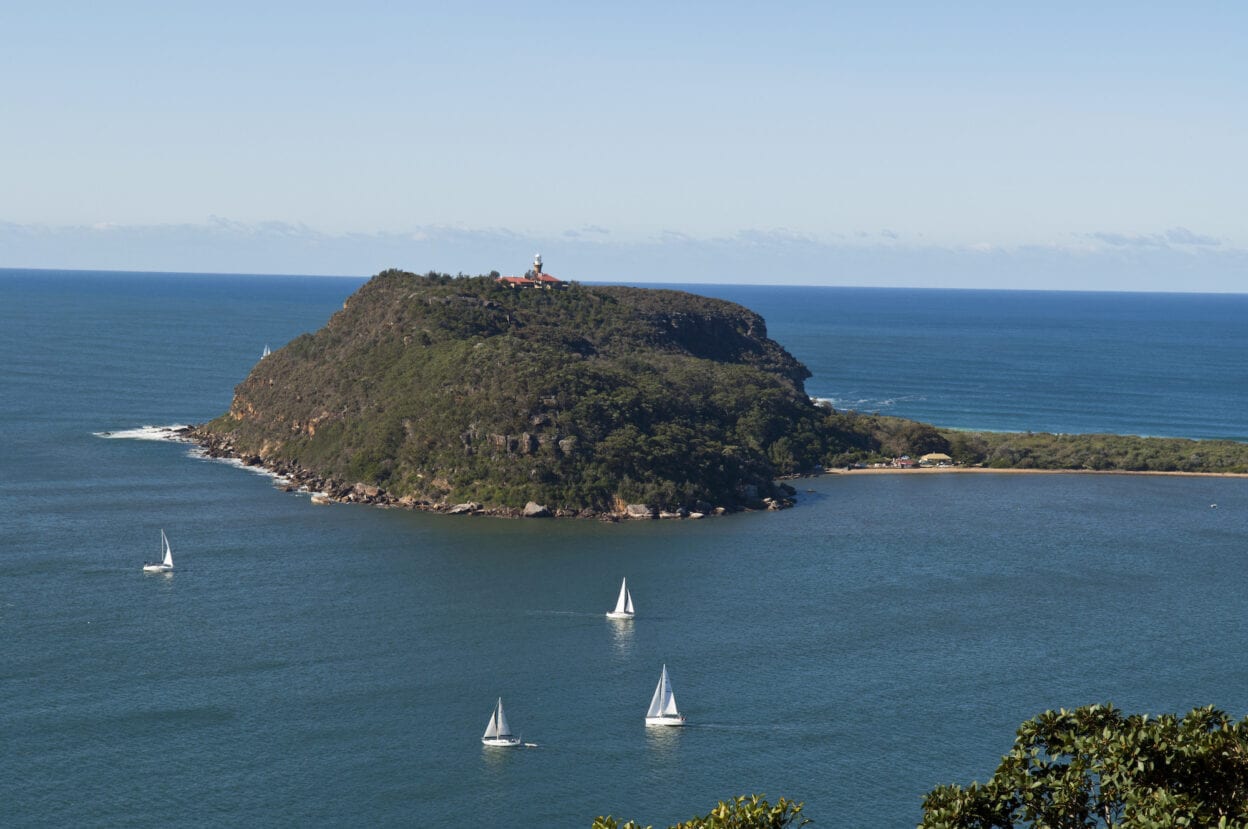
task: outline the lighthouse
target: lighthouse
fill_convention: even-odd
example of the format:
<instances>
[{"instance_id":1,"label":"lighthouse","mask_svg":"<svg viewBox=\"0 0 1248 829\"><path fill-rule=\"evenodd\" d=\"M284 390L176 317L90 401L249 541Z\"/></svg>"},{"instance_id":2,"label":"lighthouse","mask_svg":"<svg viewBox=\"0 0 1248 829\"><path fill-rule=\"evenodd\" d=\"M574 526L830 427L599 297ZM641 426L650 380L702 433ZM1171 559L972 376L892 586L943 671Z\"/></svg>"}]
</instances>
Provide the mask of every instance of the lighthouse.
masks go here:
<instances>
[{"instance_id":1,"label":"lighthouse","mask_svg":"<svg viewBox=\"0 0 1248 829\"><path fill-rule=\"evenodd\" d=\"M549 274L543 272L543 265L541 253L534 254L532 269L526 272L524 276L498 276L497 280L511 287L516 288L561 289L565 287L561 280Z\"/></svg>"}]
</instances>

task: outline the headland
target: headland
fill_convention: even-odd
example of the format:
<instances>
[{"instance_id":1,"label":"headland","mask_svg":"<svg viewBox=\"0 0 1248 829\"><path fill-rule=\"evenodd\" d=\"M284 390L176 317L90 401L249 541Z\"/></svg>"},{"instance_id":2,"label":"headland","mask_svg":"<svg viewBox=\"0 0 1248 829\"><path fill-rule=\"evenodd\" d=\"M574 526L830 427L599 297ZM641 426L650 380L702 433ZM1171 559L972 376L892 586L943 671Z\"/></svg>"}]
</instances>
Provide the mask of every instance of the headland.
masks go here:
<instances>
[{"instance_id":1,"label":"headland","mask_svg":"<svg viewBox=\"0 0 1248 829\"><path fill-rule=\"evenodd\" d=\"M794 491L780 479L838 469L935 455L946 459L935 471L1091 471L1225 474L1248 473L1248 444L1104 435L1007 434L952 431L905 419L835 409L806 395L807 368L767 335L764 319L743 306L680 291L583 285L546 275L539 260L524 277L421 275L394 270L382 272L359 289L320 331L299 337L261 359L237 387L229 412L187 433L211 456L236 458L284 477L288 486L320 493L320 499L468 514L613 518L692 517L750 509L779 509L792 505Z\"/></svg>"}]
</instances>

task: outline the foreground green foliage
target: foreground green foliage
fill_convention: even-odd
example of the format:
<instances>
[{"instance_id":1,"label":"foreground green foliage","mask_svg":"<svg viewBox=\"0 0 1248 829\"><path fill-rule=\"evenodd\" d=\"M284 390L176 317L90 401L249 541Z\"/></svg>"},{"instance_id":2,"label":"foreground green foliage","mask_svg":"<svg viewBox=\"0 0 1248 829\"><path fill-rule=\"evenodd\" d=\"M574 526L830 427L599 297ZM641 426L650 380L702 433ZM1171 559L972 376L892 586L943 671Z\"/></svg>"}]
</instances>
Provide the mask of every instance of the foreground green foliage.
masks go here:
<instances>
[{"instance_id":1,"label":"foreground green foliage","mask_svg":"<svg viewBox=\"0 0 1248 829\"><path fill-rule=\"evenodd\" d=\"M672 825L667 829L784 829L805 825L812 822L800 816L803 804L780 798L774 806L760 795L738 796L731 801L722 801L707 815L692 818L688 821ZM596 818L590 829L643 829L633 820L620 825L612 816Z\"/></svg>"},{"instance_id":2,"label":"foreground green foliage","mask_svg":"<svg viewBox=\"0 0 1248 829\"><path fill-rule=\"evenodd\" d=\"M1183 717L1135 715L1127 716L1112 706L1093 705L1072 711L1048 711L1021 725L1012 751L1003 759L994 776L985 784L940 786L925 797L922 829L1012 829L1018 827L1104 827L1108 829L1159 829L1163 827L1248 827L1248 719L1236 722L1212 707L1198 708Z\"/></svg>"}]
</instances>

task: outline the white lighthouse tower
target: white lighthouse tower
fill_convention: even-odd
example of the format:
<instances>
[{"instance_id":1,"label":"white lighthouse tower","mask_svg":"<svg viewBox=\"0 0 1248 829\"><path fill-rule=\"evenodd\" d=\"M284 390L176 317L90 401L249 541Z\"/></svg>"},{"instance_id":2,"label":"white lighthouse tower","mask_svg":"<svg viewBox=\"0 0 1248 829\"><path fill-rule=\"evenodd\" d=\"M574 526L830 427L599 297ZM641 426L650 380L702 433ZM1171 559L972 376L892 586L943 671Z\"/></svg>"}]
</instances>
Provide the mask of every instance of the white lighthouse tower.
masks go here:
<instances>
[{"instance_id":1,"label":"white lighthouse tower","mask_svg":"<svg viewBox=\"0 0 1248 829\"><path fill-rule=\"evenodd\" d=\"M533 269L535 276L540 276L542 273L542 259L540 253L535 253L534 260Z\"/></svg>"}]
</instances>

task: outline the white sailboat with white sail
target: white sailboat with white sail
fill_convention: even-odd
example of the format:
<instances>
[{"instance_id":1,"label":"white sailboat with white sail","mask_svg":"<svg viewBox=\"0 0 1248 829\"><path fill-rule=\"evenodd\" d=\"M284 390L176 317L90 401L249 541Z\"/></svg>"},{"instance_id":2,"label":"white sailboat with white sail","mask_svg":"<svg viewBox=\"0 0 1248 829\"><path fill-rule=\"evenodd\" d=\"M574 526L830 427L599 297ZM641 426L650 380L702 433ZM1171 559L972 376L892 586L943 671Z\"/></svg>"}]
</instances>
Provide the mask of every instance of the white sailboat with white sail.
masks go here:
<instances>
[{"instance_id":1,"label":"white sailboat with white sail","mask_svg":"<svg viewBox=\"0 0 1248 829\"><path fill-rule=\"evenodd\" d=\"M685 726L685 717L679 713L672 688L665 665L663 665L661 676L651 701L645 720L646 726Z\"/></svg>"},{"instance_id":2,"label":"white sailboat with white sail","mask_svg":"<svg viewBox=\"0 0 1248 829\"><path fill-rule=\"evenodd\" d=\"M634 618L634 608L630 592L627 587L626 577L622 581L619 595L614 610L607 612L606 615L608 618L621 620Z\"/></svg>"},{"instance_id":3,"label":"white sailboat with white sail","mask_svg":"<svg viewBox=\"0 0 1248 829\"><path fill-rule=\"evenodd\" d=\"M167 572L172 571L174 565L172 556L171 547L163 528L161 531L161 560L158 562L149 562L144 564L143 569L146 572Z\"/></svg>"},{"instance_id":4,"label":"white sailboat with white sail","mask_svg":"<svg viewBox=\"0 0 1248 829\"><path fill-rule=\"evenodd\" d=\"M511 733L510 729L505 716L502 702L500 697L492 714L481 742L486 746L505 747L518 747L521 743L521 739Z\"/></svg>"},{"instance_id":5,"label":"white sailboat with white sail","mask_svg":"<svg viewBox=\"0 0 1248 829\"><path fill-rule=\"evenodd\" d=\"M262 359L266 357L270 356L271 352L270 346L266 343L263 349L262 355Z\"/></svg>"}]
</instances>

